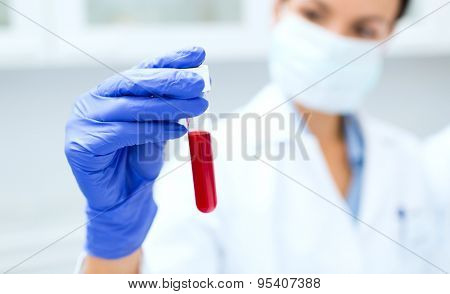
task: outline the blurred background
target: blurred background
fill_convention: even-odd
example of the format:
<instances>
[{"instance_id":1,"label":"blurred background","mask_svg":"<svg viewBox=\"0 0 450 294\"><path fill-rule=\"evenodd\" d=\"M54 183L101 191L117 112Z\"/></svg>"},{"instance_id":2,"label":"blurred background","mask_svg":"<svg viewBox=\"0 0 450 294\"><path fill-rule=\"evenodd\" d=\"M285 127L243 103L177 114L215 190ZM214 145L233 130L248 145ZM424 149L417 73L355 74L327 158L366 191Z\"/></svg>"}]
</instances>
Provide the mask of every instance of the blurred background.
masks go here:
<instances>
[{"instance_id":1,"label":"blurred background","mask_svg":"<svg viewBox=\"0 0 450 294\"><path fill-rule=\"evenodd\" d=\"M150 56L172 49L190 45L199 45L206 48L213 81L212 112L228 112L250 100L269 80L265 61L271 23L271 0L0 0L0 138L0 270L4 272L84 224L84 200L76 185L64 156L64 125L76 97L113 73L86 53L117 70L123 70ZM382 83L366 103L366 109L376 115L410 130L423 138L437 131L450 122L450 7L446 7L405 31L389 43L389 55ZM12 273L70 273L82 248L84 232L81 228L15 268ZM447 2L442 0L415 0L409 14L400 25L400 30Z\"/></svg>"}]
</instances>

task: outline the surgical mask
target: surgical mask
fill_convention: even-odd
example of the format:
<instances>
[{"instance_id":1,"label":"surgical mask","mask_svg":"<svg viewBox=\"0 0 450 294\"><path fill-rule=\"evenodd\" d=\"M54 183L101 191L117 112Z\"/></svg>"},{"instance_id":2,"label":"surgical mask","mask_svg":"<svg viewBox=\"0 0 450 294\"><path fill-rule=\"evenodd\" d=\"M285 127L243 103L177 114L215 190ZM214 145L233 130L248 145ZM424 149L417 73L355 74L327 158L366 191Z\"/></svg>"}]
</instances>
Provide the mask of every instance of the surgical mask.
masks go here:
<instances>
[{"instance_id":1,"label":"surgical mask","mask_svg":"<svg viewBox=\"0 0 450 294\"><path fill-rule=\"evenodd\" d=\"M373 41L366 41L340 36L293 14L286 14L274 29L269 65L272 81L280 87L286 98L293 98L303 106L317 111L334 114L352 113L361 105L365 96L377 83L381 75L383 60L383 55L378 48L371 51L378 43Z\"/></svg>"}]
</instances>

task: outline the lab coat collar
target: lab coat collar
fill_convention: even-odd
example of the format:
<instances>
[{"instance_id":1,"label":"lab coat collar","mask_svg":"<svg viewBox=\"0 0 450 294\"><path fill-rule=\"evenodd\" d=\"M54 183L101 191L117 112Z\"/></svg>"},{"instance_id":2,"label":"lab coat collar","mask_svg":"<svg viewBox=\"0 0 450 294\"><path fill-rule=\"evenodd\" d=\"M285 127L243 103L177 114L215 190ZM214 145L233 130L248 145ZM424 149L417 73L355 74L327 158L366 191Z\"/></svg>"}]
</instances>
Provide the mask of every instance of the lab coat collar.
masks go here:
<instances>
[{"instance_id":1,"label":"lab coat collar","mask_svg":"<svg viewBox=\"0 0 450 294\"><path fill-rule=\"evenodd\" d=\"M263 142L266 140L271 142L272 144L293 139L293 134L309 137L313 135L303 127L302 123L301 116L295 108L293 102L287 99L277 85L269 84L258 93L254 99L245 107L243 109L241 114L251 113L259 116L262 120L262 130L266 129L270 131L262 135ZM265 138L265 134L270 134L270 138Z\"/></svg>"},{"instance_id":2,"label":"lab coat collar","mask_svg":"<svg viewBox=\"0 0 450 294\"><path fill-rule=\"evenodd\" d=\"M271 134L270 141L276 143L292 139L292 133L298 134L307 140L315 140L315 136L311 133L302 120L302 116L296 108L293 100L286 98L279 87L273 84L269 84L259 92L256 96L244 109L243 113L255 113L263 118L263 124L266 123L271 130L270 133ZM358 112L353 115L347 115L344 117L345 121L345 132L357 135L352 137L348 140L359 140L363 141L362 130L360 119L366 115L362 112ZM351 160L358 163L363 157L363 149L351 150ZM284 122L284 128L280 128L275 119L271 119L271 118L282 117ZM356 127L358 132L353 132Z\"/></svg>"}]
</instances>

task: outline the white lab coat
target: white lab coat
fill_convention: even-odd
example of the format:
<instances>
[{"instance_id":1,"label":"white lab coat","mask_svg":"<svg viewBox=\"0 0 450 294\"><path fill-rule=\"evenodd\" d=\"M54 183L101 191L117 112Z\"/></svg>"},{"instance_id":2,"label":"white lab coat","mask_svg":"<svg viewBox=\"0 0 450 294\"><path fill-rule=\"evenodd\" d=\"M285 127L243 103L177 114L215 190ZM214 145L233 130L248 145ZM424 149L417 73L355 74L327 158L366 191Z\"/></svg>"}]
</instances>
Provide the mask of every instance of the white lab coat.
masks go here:
<instances>
[{"instance_id":1,"label":"white lab coat","mask_svg":"<svg viewBox=\"0 0 450 294\"><path fill-rule=\"evenodd\" d=\"M433 245L433 233L434 219L427 206L426 192L418 156L419 148L416 139L400 130L361 113L358 117L361 125L366 147L365 167L359 219L365 223L357 222L344 211L350 211L332 179L319 145L314 136L308 133L302 133L302 140L310 160L306 160L301 156L300 148L296 148L296 157L292 159L288 156L275 160L266 155L267 148L279 149L281 145L292 142L287 131L276 130L258 140L251 125L245 134L239 120L234 120L231 136L226 137L227 128L222 124L213 135L218 141L217 159L215 163L218 203L216 211L207 215L197 212L195 207L191 168L189 163L181 166L182 162L175 160L167 164L162 173L178 168L157 182L154 194L160 209L143 247L144 253L143 272L170 273L393 273L438 272L436 268L408 251L403 246L427 259L431 260L430 249ZM275 86L268 86L250 103L238 112L263 114L286 100ZM249 160L240 155L245 141L249 143L245 146L249 153L259 151L261 160ZM285 118L296 111L288 103L274 111ZM227 144L234 151L232 160L225 160Z\"/></svg>"},{"instance_id":2,"label":"white lab coat","mask_svg":"<svg viewBox=\"0 0 450 294\"><path fill-rule=\"evenodd\" d=\"M441 245L437 249L439 260L448 268L450 268L450 126L427 140L424 145L423 152L423 156L425 164L425 169L428 182L434 197L435 214L438 219L437 234L437 244Z\"/></svg>"},{"instance_id":3,"label":"white lab coat","mask_svg":"<svg viewBox=\"0 0 450 294\"><path fill-rule=\"evenodd\" d=\"M425 161L425 167L434 195L437 195L437 200L450 206L450 126L427 140L424 145L423 154Z\"/></svg>"}]
</instances>

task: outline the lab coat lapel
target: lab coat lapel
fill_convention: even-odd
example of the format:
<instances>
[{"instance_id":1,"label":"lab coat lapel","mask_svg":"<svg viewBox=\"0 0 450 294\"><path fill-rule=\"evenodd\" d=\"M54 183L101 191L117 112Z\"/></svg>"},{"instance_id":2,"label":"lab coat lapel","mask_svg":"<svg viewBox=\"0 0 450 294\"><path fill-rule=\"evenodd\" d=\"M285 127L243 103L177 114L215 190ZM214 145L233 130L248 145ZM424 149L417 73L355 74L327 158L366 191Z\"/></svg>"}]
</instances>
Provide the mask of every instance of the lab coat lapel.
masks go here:
<instances>
[{"instance_id":1,"label":"lab coat lapel","mask_svg":"<svg viewBox=\"0 0 450 294\"><path fill-rule=\"evenodd\" d=\"M275 191L272 195L271 207L273 222L274 245L279 255L279 264L281 269L291 272L359 272L361 268L361 254L351 217L341 210L349 211L348 207L345 201L341 198L327 167L317 140L309 133L301 133L302 141L309 157L305 158L298 146L294 146L295 150L293 158L287 154L278 160L262 157L266 162L272 166L260 167L269 169L274 180L271 186ZM277 132L273 130L269 139L271 148L275 150L281 146L287 146L293 139L288 130L284 132ZM268 88L263 92L266 99L262 99L258 101L265 111L272 105L277 105L282 95L273 88ZM287 103L276 110L287 122L295 111L291 103ZM318 250L322 251L320 255L312 254ZM317 230L322 227L325 231ZM263 196L267 194L261 190Z\"/></svg>"},{"instance_id":2,"label":"lab coat lapel","mask_svg":"<svg viewBox=\"0 0 450 294\"><path fill-rule=\"evenodd\" d=\"M278 176L287 178L292 177L291 182L303 189L312 190L311 194L320 194L314 197L325 198L321 201L329 201L333 205L338 206L341 210L350 211L347 203L343 200L331 175L319 144L314 136L310 133L306 131L299 133L293 132L288 126L293 116L295 121L293 124L297 131L298 126L300 123L300 117L293 106L292 102L287 102L279 89L275 85L270 85L263 90L250 108L263 115L275 105L281 105L276 110L277 114L283 117L286 126L281 132L274 123L270 123L270 138L264 138L261 140L270 142L271 150L275 150L284 144L285 148L295 140L293 133L298 137L300 135L300 141L290 146L281 160L275 160L265 159L272 165L279 167ZM301 149L305 149L306 153L305 155Z\"/></svg>"},{"instance_id":3,"label":"lab coat lapel","mask_svg":"<svg viewBox=\"0 0 450 294\"><path fill-rule=\"evenodd\" d=\"M362 194L360 214L361 220L370 224L375 224L380 222L380 216L384 215L384 211L393 200L392 193L389 193L390 189L395 182L395 177L391 162L396 160L392 156L385 138L374 125L366 115L357 115L361 126L365 144L365 160L363 173Z\"/></svg>"},{"instance_id":4,"label":"lab coat lapel","mask_svg":"<svg viewBox=\"0 0 450 294\"><path fill-rule=\"evenodd\" d=\"M309 153L310 159L306 161L300 158L293 160L286 159L278 162L277 167L284 175L280 174L276 175L276 191L273 210L274 214L274 222L278 225L274 233L276 245L280 256L280 268L287 272L329 273L334 272L360 272L362 257L356 232L351 217L341 210L348 210L345 203L333 188L332 181L322 160L322 155L314 139L308 137L304 139Z\"/></svg>"}]
</instances>

